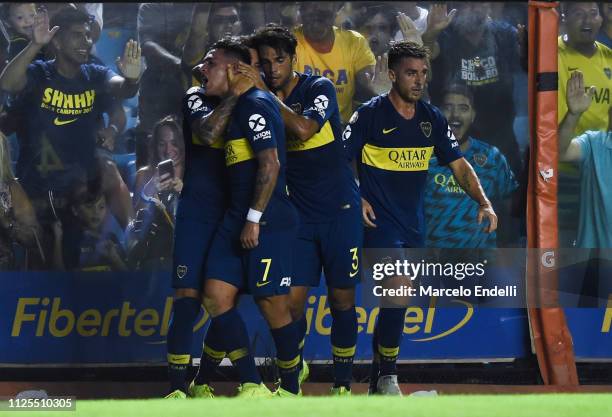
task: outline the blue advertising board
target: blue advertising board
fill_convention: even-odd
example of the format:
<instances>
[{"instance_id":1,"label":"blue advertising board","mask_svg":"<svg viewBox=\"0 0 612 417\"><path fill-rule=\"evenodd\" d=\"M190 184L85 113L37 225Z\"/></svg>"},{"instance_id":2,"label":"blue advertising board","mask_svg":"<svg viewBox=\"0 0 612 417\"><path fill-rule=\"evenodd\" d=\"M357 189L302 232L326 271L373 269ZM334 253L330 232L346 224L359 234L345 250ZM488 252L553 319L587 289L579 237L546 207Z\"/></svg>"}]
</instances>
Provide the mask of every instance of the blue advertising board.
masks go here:
<instances>
[{"instance_id":1,"label":"blue advertising board","mask_svg":"<svg viewBox=\"0 0 612 417\"><path fill-rule=\"evenodd\" d=\"M164 363L166 355L165 342L172 309L172 292L168 284L168 272L144 273L93 273L19 272L2 274L3 290L0 296L0 311L4 319L0 332L0 364L123 364ZM525 311L521 309L476 308L460 300L456 308L436 308L434 299L429 308L409 307L406 316L400 360L453 360L518 358L529 355L528 325ZM305 350L306 360L330 360L329 336L331 328L331 317L324 286L312 290L307 302L308 335ZM266 325L250 297L242 297L240 309L247 324L256 357L273 357L273 343ZM369 360L371 356L371 337L379 308L362 308L358 303L357 311L359 328L357 360ZM208 323L208 315L203 311L194 327L193 355L199 358L203 335Z\"/></svg>"}]
</instances>

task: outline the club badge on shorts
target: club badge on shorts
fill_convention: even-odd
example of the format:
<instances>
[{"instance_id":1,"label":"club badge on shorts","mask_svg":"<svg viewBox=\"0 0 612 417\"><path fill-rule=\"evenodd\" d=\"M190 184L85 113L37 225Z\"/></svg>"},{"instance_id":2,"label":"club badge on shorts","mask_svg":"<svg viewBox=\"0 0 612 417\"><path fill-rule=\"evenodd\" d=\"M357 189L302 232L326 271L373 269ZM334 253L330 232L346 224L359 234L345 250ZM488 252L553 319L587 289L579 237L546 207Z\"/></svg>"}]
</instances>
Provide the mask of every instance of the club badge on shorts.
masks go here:
<instances>
[{"instance_id":1,"label":"club badge on shorts","mask_svg":"<svg viewBox=\"0 0 612 417\"><path fill-rule=\"evenodd\" d=\"M187 266L185 265L180 265L178 266L177 267L176 272L179 279L182 279L186 274L188 270Z\"/></svg>"}]
</instances>

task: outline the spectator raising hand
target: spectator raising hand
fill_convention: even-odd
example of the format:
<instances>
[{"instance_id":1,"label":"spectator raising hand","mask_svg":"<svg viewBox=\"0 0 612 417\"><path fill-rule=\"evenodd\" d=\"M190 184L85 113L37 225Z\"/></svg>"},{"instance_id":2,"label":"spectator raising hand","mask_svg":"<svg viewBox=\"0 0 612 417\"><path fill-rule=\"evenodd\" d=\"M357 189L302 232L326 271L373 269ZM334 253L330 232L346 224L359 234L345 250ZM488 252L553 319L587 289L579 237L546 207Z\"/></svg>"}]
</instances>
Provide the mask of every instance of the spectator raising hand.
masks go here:
<instances>
[{"instance_id":1,"label":"spectator raising hand","mask_svg":"<svg viewBox=\"0 0 612 417\"><path fill-rule=\"evenodd\" d=\"M59 26L55 26L49 30L49 18L48 14L46 10L40 10L34 18L32 33L32 41L35 45L42 46L48 44L60 28Z\"/></svg>"},{"instance_id":2,"label":"spectator raising hand","mask_svg":"<svg viewBox=\"0 0 612 417\"><path fill-rule=\"evenodd\" d=\"M596 87L592 86L585 90L583 73L579 71L574 71L571 75L569 81L568 79L566 98L569 112L575 115L579 115L586 111L590 107L593 96L596 91Z\"/></svg>"},{"instance_id":3,"label":"spectator raising hand","mask_svg":"<svg viewBox=\"0 0 612 417\"><path fill-rule=\"evenodd\" d=\"M385 92L390 90L391 86L391 82L388 75L389 70L388 67L388 57L387 53L382 54L384 55L376 57L376 63L372 79L372 86L377 94L381 94Z\"/></svg>"},{"instance_id":4,"label":"spectator raising hand","mask_svg":"<svg viewBox=\"0 0 612 417\"><path fill-rule=\"evenodd\" d=\"M129 82L138 82L141 72L141 49L137 41L130 39L125 46L124 52L122 57L116 59L116 64L123 77Z\"/></svg>"}]
</instances>

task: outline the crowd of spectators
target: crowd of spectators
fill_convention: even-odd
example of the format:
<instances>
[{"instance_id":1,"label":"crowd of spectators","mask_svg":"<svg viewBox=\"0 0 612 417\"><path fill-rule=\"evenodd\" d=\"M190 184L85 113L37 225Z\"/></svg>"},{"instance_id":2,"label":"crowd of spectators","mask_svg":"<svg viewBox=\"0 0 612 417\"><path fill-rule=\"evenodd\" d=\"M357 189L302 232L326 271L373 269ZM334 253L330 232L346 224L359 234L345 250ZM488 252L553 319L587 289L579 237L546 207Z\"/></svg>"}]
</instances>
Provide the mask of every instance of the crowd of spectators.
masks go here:
<instances>
[{"instance_id":1,"label":"crowd of spectators","mask_svg":"<svg viewBox=\"0 0 612 417\"><path fill-rule=\"evenodd\" d=\"M351 2L185 3L5 3L1 5L0 59L2 99L0 147L0 269L77 270L100 271L167 267L171 256L176 200L181 190L185 153L181 128L181 100L186 90L196 83L191 71L214 41L228 35L247 35L267 23L278 23L293 29L298 40L297 70L324 76L335 83L343 123L347 123L356 106L389 89L386 50L394 40L410 39L432 49L431 76L426 99L440 108L500 214L500 233L488 237L474 232L471 200L456 185L449 168L433 166L428 181L429 188L427 197L428 245L440 247L524 247L524 210L512 212L511 200L521 201L519 182L525 168L526 130L526 3L416 2L355 1ZM453 222L436 210L440 199L453 199ZM609 43L611 27L609 21L597 36ZM125 64L136 57L142 62L135 75L135 63ZM610 17L609 6L601 14Z\"/></svg>"}]
</instances>

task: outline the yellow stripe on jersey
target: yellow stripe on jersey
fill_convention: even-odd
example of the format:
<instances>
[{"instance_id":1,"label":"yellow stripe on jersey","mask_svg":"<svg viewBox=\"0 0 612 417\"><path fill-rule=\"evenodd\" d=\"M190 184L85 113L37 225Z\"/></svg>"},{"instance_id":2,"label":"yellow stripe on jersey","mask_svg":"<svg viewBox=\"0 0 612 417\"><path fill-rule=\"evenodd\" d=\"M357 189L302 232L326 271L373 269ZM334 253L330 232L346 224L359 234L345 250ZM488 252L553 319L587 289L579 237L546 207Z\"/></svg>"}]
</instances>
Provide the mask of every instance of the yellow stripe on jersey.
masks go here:
<instances>
[{"instance_id":1,"label":"yellow stripe on jersey","mask_svg":"<svg viewBox=\"0 0 612 417\"><path fill-rule=\"evenodd\" d=\"M433 146L427 147L405 148L386 148L375 146L367 143L363 148L362 153L362 162L367 165L384 170L395 171L427 171L429 167L429 161L433 152Z\"/></svg>"},{"instance_id":2,"label":"yellow stripe on jersey","mask_svg":"<svg viewBox=\"0 0 612 417\"><path fill-rule=\"evenodd\" d=\"M326 121L320 131L314 135L309 139L305 141L300 141L299 139L293 140L287 140L287 152L303 151L312 149L323 146L334 141L334 135L329 121Z\"/></svg>"},{"instance_id":3,"label":"yellow stripe on jersey","mask_svg":"<svg viewBox=\"0 0 612 417\"><path fill-rule=\"evenodd\" d=\"M218 138L210 145L208 145L201 141L199 137L194 133L192 133L192 142L194 145L203 146L208 146L215 149L223 149L224 147L224 142L222 138Z\"/></svg>"},{"instance_id":4,"label":"yellow stripe on jersey","mask_svg":"<svg viewBox=\"0 0 612 417\"><path fill-rule=\"evenodd\" d=\"M226 166L229 166L252 159L255 157L254 153L247 139L243 138L239 138L225 142L225 158Z\"/></svg>"}]
</instances>

